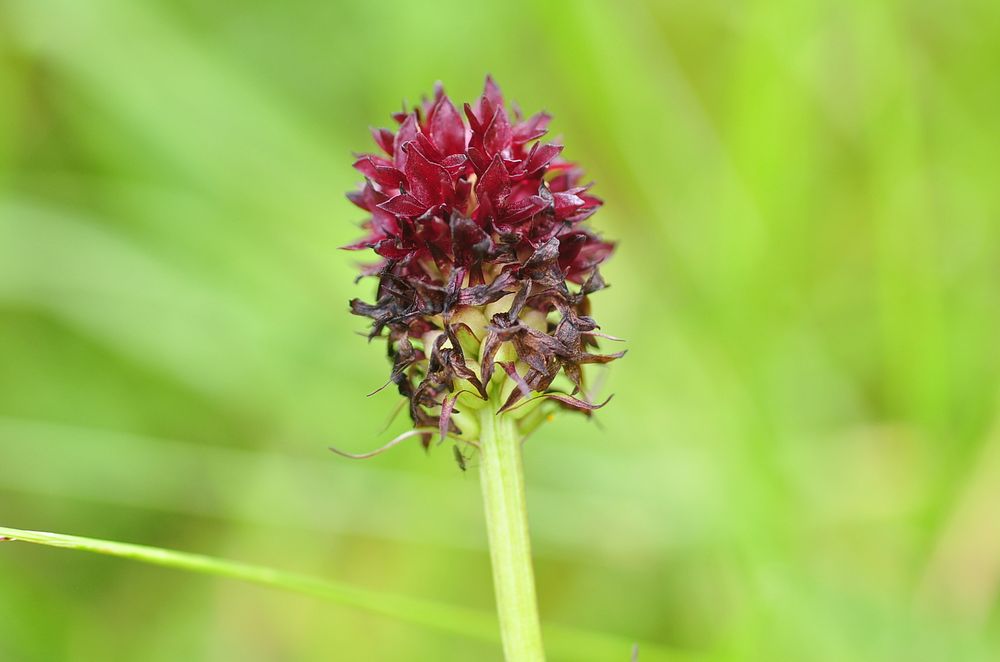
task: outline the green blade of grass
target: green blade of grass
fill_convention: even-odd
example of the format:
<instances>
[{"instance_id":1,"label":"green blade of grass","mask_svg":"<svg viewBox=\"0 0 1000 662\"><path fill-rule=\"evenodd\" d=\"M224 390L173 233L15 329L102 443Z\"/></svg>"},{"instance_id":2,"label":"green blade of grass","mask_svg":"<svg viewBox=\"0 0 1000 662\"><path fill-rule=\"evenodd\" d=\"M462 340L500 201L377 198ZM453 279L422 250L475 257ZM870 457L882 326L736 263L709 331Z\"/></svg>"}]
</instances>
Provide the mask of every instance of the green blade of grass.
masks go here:
<instances>
[{"instance_id":1,"label":"green blade of grass","mask_svg":"<svg viewBox=\"0 0 1000 662\"><path fill-rule=\"evenodd\" d=\"M46 532L0 527L0 540L4 539L114 556L156 565L245 581L269 587L302 594L437 630L499 645L499 631L495 616L472 609L421 599L369 590L346 584L266 567L207 556L148 546ZM544 627L549 650L553 657L577 660L625 660L634 642L617 636L558 626ZM658 660L694 660L689 655L669 651L651 644L639 643L643 661Z\"/></svg>"}]
</instances>

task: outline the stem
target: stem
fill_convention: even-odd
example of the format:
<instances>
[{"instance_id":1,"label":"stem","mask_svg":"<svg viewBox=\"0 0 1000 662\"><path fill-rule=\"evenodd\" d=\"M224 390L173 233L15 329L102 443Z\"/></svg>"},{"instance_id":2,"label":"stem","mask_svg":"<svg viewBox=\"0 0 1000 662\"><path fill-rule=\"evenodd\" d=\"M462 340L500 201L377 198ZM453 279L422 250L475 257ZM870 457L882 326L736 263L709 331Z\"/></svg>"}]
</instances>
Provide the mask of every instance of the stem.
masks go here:
<instances>
[{"instance_id":1,"label":"stem","mask_svg":"<svg viewBox=\"0 0 1000 662\"><path fill-rule=\"evenodd\" d=\"M527 515L520 440L512 417L495 414L500 404L491 400L491 405L481 411L480 472L501 637L506 660L510 662L543 662L545 658L537 608Z\"/></svg>"}]
</instances>

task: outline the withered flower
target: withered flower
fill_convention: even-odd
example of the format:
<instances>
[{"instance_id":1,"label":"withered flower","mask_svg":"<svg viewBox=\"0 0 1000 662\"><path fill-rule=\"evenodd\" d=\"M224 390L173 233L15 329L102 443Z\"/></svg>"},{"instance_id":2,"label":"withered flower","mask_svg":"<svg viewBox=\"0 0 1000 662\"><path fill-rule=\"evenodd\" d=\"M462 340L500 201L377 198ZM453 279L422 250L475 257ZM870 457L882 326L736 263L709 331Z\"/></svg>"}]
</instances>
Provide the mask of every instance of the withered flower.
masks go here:
<instances>
[{"instance_id":1,"label":"withered flower","mask_svg":"<svg viewBox=\"0 0 1000 662\"><path fill-rule=\"evenodd\" d=\"M365 176L365 184L347 197L371 216L362 224L368 235L346 249L374 251L381 259L361 273L378 279L376 302L350 301L353 313L372 319L369 338L386 337L392 368L389 380L409 402L409 415L426 446L433 430L460 439L475 440L479 430L476 416L463 416L460 410L478 410L493 401L496 412L515 418L520 433L527 434L548 415L543 401L587 413L604 405L588 402L581 365L613 361L623 355L594 353L598 337L605 337L590 314L589 295L605 287L598 268L614 249L585 224L603 203L581 181L582 169L562 157L563 145L541 141L551 117L543 112L525 119L515 105L509 114L499 89L490 77L478 102L464 105L464 117L438 85L433 98L393 116L398 128L371 130L380 153L360 155L353 166Z\"/></svg>"}]
</instances>

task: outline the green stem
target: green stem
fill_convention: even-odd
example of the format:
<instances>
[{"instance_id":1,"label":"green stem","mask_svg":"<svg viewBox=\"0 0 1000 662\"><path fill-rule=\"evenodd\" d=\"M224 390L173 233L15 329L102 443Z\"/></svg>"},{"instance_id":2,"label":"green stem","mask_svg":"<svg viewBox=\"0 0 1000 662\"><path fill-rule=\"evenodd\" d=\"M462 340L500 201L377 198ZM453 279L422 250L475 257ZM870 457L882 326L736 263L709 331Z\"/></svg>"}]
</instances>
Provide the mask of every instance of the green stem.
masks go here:
<instances>
[{"instance_id":1,"label":"green stem","mask_svg":"<svg viewBox=\"0 0 1000 662\"><path fill-rule=\"evenodd\" d=\"M536 599L527 515L520 439L512 417L495 414L499 404L491 401L491 405L482 410L480 437L480 471L498 615L505 658L510 662L541 662L545 659Z\"/></svg>"}]
</instances>

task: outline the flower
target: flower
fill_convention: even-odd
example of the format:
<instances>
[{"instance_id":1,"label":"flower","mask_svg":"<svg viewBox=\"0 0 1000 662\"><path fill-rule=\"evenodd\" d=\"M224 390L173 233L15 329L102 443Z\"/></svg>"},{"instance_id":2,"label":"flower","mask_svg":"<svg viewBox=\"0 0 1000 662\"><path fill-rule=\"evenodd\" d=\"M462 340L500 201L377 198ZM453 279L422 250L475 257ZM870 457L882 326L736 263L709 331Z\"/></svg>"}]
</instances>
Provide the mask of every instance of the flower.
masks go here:
<instances>
[{"instance_id":1,"label":"flower","mask_svg":"<svg viewBox=\"0 0 1000 662\"><path fill-rule=\"evenodd\" d=\"M546 400L587 413L601 407L577 396L584 388L581 364L609 362L623 355L590 353L601 333L589 313L589 295L605 287L597 267L612 253L615 244L603 240L584 224L603 204L581 183L582 169L562 157L563 145L541 141L551 117L543 112L524 119L516 106L509 115L499 87L487 76L483 96L460 113L438 84L433 99L393 116L399 128L371 130L380 153L359 155L353 166L365 176L365 184L347 197L371 216L363 224L367 236L345 249L374 251L381 261L364 268L361 275L379 279L375 303L352 299L351 312L372 319L369 338L386 336L392 369L389 379L409 401L409 413L417 430L439 429L442 436L464 434L456 423L457 405L478 409L492 396L524 426L534 425L522 400ZM567 379L563 391L552 385L561 374Z\"/></svg>"}]
</instances>

